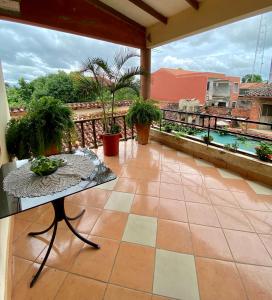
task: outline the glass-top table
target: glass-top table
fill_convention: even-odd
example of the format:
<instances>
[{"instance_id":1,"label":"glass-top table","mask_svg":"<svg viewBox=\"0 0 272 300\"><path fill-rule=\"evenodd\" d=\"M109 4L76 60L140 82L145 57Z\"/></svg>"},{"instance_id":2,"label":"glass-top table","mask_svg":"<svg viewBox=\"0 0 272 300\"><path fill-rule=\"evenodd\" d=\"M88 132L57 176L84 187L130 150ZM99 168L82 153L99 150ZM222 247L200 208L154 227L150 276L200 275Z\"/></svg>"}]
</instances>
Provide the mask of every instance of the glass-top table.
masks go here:
<instances>
[{"instance_id":1,"label":"glass-top table","mask_svg":"<svg viewBox=\"0 0 272 300\"><path fill-rule=\"evenodd\" d=\"M79 234L70 223L70 221L80 218L84 214L85 210L82 211L79 215L72 217L67 216L65 212L64 205L65 197L72 195L96 186L110 181L116 179L116 175L100 160L95 153L90 150L81 150L71 155L83 155L88 157L96 167L94 169L88 177L81 180L81 182L60 192L44 196L36 197L28 197L20 198L16 197L3 190L3 182L6 176L12 171L29 162L26 160L16 161L4 164L0 169L0 219L11 216L42 205L49 203L53 204L55 215L54 219L49 227L39 232L31 232L27 235L33 236L45 233L46 232L53 228L53 233L44 259L40 266L40 268L34 276L29 286L32 287L38 278L44 266L49 255L54 242L58 226L58 222L64 220L70 230L80 239L94 248L99 249L99 245L88 240Z\"/></svg>"}]
</instances>

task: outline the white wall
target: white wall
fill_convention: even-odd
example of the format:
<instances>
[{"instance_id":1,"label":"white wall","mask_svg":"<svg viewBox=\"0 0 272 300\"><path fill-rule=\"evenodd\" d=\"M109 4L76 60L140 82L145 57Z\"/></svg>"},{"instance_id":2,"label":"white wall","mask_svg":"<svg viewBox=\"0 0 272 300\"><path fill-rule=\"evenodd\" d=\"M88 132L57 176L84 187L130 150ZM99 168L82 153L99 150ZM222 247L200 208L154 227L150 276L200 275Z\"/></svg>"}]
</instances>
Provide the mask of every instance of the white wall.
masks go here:
<instances>
[{"instance_id":1,"label":"white wall","mask_svg":"<svg viewBox=\"0 0 272 300\"><path fill-rule=\"evenodd\" d=\"M0 219L0 300L9 298L8 291L8 270L10 267L10 262L11 264L9 253L9 243L11 236L11 231L12 219L10 218ZM8 157L6 149L5 138L5 133L6 125L10 117L9 112L4 81L2 69L0 60L0 167L4 163L8 161Z\"/></svg>"}]
</instances>

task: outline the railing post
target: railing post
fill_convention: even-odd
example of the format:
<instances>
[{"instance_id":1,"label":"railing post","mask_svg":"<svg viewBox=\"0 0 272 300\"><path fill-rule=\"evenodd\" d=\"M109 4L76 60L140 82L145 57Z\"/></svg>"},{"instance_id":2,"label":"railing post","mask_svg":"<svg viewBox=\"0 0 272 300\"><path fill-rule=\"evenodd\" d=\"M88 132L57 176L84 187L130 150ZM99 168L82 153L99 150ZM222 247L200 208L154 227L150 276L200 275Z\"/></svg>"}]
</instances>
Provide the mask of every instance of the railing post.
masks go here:
<instances>
[{"instance_id":1,"label":"railing post","mask_svg":"<svg viewBox=\"0 0 272 300\"><path fill-rule=\"evenodd\" d=\"M92 122L93 138L94 138L94 147L97 148L98 148L97 141L96 130L95 123L95 119L93 119Z\"/></svg>"},{"instance_id":2,"label":"railing post","mask_svg":"<svg viewBox=\"0 0 272 300\"><path fill-rule=\"evenodd\" d=\"M210 139L210 115L208 118L208 133L207 146L208 146Z\"/></svg>"},{"instance_id":3,"label":"railing post","mask_svg":"<svg viewBox=\"0 0 272 300\"><path fill-rule=\"evenodd\" d=\"M217 129L217 117L215 117L215 121L214 128Z\"/></svg>"},{"instance_id":4,"label":"railing post","mask_svg":"<svg viewBox=\"0 0 272 300\"><path fill-rule=\"evenodd\" d=\"M85 142L84 129L83 122L80 123L81 129L81 133L82 143L82 147L85 148Z\"/></svg>"},{"instance_id":5,"label":"railing post","mask_svg":"<svg viewBox=\"0 0 272 300\"><path fill-rule=\"evenodd\" d=\"M124 130L124 140L127 141L127 134L126 121L125 116L123 116L123 120Z\"/></svg>"}]
</instances>

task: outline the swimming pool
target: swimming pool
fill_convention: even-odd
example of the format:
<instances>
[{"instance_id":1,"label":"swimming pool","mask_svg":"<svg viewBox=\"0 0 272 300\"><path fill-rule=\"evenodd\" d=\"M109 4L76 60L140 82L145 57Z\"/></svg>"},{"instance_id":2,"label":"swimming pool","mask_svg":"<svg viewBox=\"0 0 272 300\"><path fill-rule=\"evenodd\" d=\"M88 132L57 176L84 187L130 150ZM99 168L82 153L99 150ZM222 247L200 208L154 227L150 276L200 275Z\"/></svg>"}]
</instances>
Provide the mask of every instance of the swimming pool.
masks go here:
<instances>
[{"instance_id":1,"label":"swimming pool","mask_svg":"<svg viewBox=\"0 0 272 300\"><path fill-rule=\"evenodd\" d=\"M213 142L223 145L238 143L239 150L246 151L254 154L256 153L255 148L255 147L259 145L259 142L255 140L251 139L248 139L244 142L237 139L238 136L230 134L225 135L221 135L217 132L213 131L211 131L209 135L213 137ZM197 135L194 136L197 137L201 139L204 135L208 135L206 131L195 134Z\"/></svg>"}]
</instances>

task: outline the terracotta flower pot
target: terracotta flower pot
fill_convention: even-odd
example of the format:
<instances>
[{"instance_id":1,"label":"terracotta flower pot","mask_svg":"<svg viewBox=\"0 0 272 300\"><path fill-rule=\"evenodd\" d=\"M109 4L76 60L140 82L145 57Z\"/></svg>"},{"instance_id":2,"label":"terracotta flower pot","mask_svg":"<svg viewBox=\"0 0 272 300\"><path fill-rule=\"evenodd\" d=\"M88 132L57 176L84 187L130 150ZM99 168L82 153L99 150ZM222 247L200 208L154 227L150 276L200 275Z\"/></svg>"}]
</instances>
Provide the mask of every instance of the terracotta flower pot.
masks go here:
<instances>
[{"instance_id":1,"label":"terracotta flower pot","mask_svg":"<svg viewBox=\"0 0 272 300\"><path fill-rule=\"evenodd\" d=\"M149 135L150 131L150 124L144 124L146 125L140 124L135 124L137 132L137 136L138 142L139 144L144 145L148 144Z\"/></svg>"},{"instance_id":2,"label":"terracotta flower pot","mask_svg":"<svg viewBox=\"0 0 272 300\"><path fill-rule=\"evenodd\" d=\"M57 146L53 144L54 145L52 145L47 149L45 151L44 155L47 156L55 155L60 154L60 152L57 147Z\"/></svg>"},{"instance_id":3,"label":"terracotta flower pot","mask_svg":"<svg viewBox=\"0 0 272 300\"><path fill-rule=\"evenodd\" d=\"M102 134L100 137L101 141L102 139L103 145L104 155L109 156L117 156L119 153L119 141L122 136L121 133L116 133L118 134Z\"/></svg>"}]
</instances>

